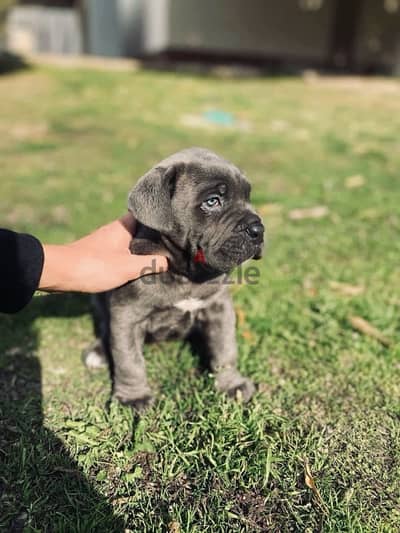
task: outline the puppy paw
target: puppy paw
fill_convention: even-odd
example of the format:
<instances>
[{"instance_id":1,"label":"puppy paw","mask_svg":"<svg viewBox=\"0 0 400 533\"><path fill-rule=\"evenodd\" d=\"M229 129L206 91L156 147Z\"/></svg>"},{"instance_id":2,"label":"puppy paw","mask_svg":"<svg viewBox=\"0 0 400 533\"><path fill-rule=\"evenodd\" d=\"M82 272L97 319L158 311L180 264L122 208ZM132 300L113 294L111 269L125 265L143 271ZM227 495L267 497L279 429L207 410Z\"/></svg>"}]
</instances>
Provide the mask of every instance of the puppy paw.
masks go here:
<instances>
[{"instance_id":1,"label":"puppy paw","mask_svg":"<svg viewBox=\"0 0 400 533\"><path fill-rule=\"evenodd\" d=\"M154 403L154 399L152 395L147 395L140 398L132 399L124 399L118 398L122 405L129 407L138 414L142 414L151 407Z\"/></svg>"},{"instance_id":2,"label":"puppy paw","mask_svg":"<svg viewBox=\"0 0 400 533\"><path fill-rule=\"evenodd\" d=\"M102 368L107 368L108 364L107 358L100 341L97 341L90 346L82 353L82 360L85 366L90 370L96 370Z\"/></svg>"},{"instance_id":3,"label":"puppy paw","mask_svg":"<svg viewBox=\"0 0 400 533\"><path fill-rule=\"evenodd\" d=\"M234 386L227 390L226 393L229 397L241 402L246 403L251 399L254 394L256 389L255 386L251 380L247 378L244 378L242 383Z\"/></svg>"},{"instance_id":4,"label":"puppy paw","mask_svg":"<svg viewBox=\"0 0 400 533\"><path fill-rule=\"evenodd\" d=\"M227 394L229 397L245 403L249 401L255 392L255 386L251 380L241 375L237 370L230 369L219 372L216 377L216 386L218 390Z\"/></svg>"}]
</instances>

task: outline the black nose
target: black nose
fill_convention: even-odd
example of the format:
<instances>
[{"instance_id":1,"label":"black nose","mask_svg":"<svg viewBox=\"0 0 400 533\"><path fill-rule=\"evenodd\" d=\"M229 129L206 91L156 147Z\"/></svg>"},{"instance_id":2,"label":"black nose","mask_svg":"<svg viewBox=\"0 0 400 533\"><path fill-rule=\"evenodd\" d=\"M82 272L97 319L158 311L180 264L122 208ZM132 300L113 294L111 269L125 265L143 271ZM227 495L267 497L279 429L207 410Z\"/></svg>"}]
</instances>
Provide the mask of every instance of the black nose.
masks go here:
<instances>
[{"instance_id":1,"label":"black nose","mask_svg":"<svg viewBox=\"0 0 400 533\"><path fill-rule=\"evenodd\" d=\"M246 229L246 230L248 234L252 239L256 240L256 239L261 242L263 238L264 228L264 226L259 222L252 222Z\"/></svg>"}]
</instances>

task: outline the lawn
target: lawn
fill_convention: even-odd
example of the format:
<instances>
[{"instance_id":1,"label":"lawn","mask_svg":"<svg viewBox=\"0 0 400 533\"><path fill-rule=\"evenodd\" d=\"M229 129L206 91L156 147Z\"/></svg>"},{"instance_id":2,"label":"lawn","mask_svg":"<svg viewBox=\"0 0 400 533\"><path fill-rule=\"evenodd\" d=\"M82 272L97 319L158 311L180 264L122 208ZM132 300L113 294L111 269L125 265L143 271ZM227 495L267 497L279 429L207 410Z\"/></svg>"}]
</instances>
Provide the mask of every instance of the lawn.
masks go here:
<instances>
[{"instance_id":1,"label":"lawn","mask_svg":"<svg viewBox=\"0 0 400 533\"><path fill-rule=\"evenodd\" d=\"M259 284L232 287L237 316L241 370L259 384L257 395L247 407L228 400L214 391L212 376L200 370L197 358L180 342L146 348L149 377L158 398L154 407L139 420L127 409L109 402L110 384L107 372L90 373L81 365L81 352L93 338L89 301L84 295L38 295L21 314L0 317L0 530L34 532L225 532L396 532L400 526L400 180L400 83L392 80L265 78L231 79L146 71L110 72L40 68L0 78L0 225L36 234L42 240L54 243L69 241L124 213L128 190L145 171L166 155L191 145L206 146L233 161L245 171L253 185L253 200L268 227L268 252L260 263ZM224 118L222 126L208 121L214 117ZM357 316L376 329L371 334Z\"/></svg>"}]
</instances>

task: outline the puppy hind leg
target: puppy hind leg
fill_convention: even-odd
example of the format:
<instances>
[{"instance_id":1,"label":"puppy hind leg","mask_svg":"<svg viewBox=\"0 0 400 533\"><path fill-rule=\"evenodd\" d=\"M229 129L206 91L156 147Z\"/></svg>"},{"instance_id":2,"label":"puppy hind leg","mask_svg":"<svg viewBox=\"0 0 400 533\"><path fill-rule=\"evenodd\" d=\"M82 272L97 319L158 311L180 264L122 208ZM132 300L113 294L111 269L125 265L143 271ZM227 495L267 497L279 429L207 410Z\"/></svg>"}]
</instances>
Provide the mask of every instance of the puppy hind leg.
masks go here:
<instances>
[{"instance_id":1,"label":"puppy hind leg","mask_svg":"<svg viewBox=\"0 0 400 533\"><path fill-rule=\"evenodd\" d=\"M117 398L122 404L129 406L137 412L142 412L153 403L153 398L152 393L147 381L145 362L142 351L145 336L140 327L121 321L116 313L111 320L111 350L114 368L113 377L113 397Z\"/></svg>"},{"instance_id":2,"label":"puppy hind leg","mask_svg":"<svg viewBox=\"0 0 400 533\"><path fill-rule=\"evenodd\" d=\"M227 291L218 301L208 307L204 312L204 317L201 323L201 329L204 341L206 344L211 369L215 374L215 378L216 388L231 397L239 399L245 402L249 401L255 392L255 386L251 380L241 375L237 368L237 349L235 325L235 314L230 295Z\"/></svg>"}]
</instances>

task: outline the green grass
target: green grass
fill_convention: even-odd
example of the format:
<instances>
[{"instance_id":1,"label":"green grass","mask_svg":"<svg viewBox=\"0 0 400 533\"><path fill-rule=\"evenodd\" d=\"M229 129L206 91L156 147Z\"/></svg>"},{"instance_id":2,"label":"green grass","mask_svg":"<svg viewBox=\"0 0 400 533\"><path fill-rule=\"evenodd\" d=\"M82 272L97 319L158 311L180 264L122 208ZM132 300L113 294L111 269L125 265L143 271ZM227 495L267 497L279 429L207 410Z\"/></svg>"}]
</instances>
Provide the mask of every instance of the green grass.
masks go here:
<instances>
[{"instance_id":1,"label":"green grass","mask_svg":"<svg viewBox=\"0 0 400 533\"><path fill-rule=\"evenodd\" d=\"M231 402L214 392L212 376L202 373L194 355L178 342L146 348L149 377L157 395L157 405L139 421L120 405L108 404L110 386L107 373L88 373L80 363L80 353L93 337L88 301L85 296L69 295L38 296L21 314L0 318L0 531L104 532L123 531L217 532L222 531L399 532L400 516L400 267L400 143L400 83L368 80L357 85L342 81L308 83L294 78L224 80L154 72L117 73L43 69L0 78L1 225L34 233L47 242L67 242L124 213L128 189L144 172L164 156L192 144L209 147L244 168L253 185L253 200L265 218L269 239L268 252L261 263L260 284L232 288L239 318L238 331L241 370L259 383L259 391L247 407ZM211 109L223 109L248 124L248 130L204 129L184 125L181 118ZM348 316L362 316L392 341L389 348L351 328ZM330 212L321 219L291 220L291 209L326 205ZM346 296L332 286L332 281L365 287L356 296ZM305 464L309 464L320 498L306 485ZM365 183L359 188L346 188L347 177L361 174Z\"/></svg>"}]
</instances>

